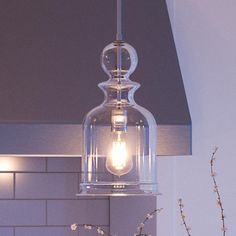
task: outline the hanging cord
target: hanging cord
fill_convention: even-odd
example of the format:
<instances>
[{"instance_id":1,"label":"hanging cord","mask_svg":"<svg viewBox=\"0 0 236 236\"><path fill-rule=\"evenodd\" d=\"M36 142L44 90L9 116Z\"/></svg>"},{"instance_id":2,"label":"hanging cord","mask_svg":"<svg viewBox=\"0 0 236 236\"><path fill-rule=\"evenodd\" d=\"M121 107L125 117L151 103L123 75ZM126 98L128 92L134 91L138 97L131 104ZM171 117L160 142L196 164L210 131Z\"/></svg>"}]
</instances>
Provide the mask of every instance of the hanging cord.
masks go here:
<instances>
[{"instance_id":1,"label":"hanging cord","mask_svg":"<svg viewBox=\"0 0 236 236\"><path fill-rule=\"evenodd\" d=\"M123 37L122 36L122 0L117 0L117 29L116 40L118 41L122 41Z\"/></svg>"}]
</instances>

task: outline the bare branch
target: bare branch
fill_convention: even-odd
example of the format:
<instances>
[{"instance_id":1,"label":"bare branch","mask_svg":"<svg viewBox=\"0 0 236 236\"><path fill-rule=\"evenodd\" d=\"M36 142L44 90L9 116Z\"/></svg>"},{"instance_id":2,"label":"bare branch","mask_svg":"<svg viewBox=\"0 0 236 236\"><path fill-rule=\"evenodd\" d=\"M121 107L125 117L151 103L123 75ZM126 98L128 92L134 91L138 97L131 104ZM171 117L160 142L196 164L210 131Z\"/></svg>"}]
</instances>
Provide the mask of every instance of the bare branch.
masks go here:
<instances>
[{"instance_id":1,"label":"bare branch","mask_svg":"<svg viewBox=\"0 0 236 236\"><path fill-rule=\"evenodd\" d=\"M213 152L211 157L210 164L210 169L211 175L213 182L214 189L212 190L216 193L217 199L217 205L219 206L220 210L220 215L222 223L222 228L223 236L227 235L226 234L227 229L225 225L225 217L224 210L222 202L221 194L220 194L218 186L216 180L216 172L214 170L214 164L216 159L215 156L218 149L218 147L216 147Z\"/></svg>"},{"instance_id":2,"label":"bare branch","mask_svg":"<svg viewBox=\"0 0 236 236\"><path fill-rule=\"evenodd\" d=\"M188 236L191 236L190 232L191 228L188 226L187 225L185 217L186 219L186 217L183 210L184 206L181 198L178 200L179 204L180 213L182 221L182 222L184 226L186 232Z\"/></svg>"},{"instance_id":3,"label":"bare branch","mask_svg":"<svg viewBox=\"0 0 236 236\"><path fill-rule=\"evenodd\" d=\"M143 230L145 225L148 220L152 219L155 215L156 214L162 211L164 209L162 208L158 209L156 209L153 211L147 214L144 220L139 224L137 229L138 231L138 233L133 236L147 236L147 234L143 234Z\"/></svg>"},{"instance_id":4,"label":"bare branch","mask_svg":"<svg viewBox=\"0 0 236 236\"><path fill-rule=\"evenodd\" d=\"M71 225L71 230L74 231L80 228L85 228L83 229L90 230L95 229L97 233L98 234L103 235L112 236L111 234L106 231L106 230L101 227L97 225L89 224L77 224L75 223Z\"/></svg>"}]
</instances>

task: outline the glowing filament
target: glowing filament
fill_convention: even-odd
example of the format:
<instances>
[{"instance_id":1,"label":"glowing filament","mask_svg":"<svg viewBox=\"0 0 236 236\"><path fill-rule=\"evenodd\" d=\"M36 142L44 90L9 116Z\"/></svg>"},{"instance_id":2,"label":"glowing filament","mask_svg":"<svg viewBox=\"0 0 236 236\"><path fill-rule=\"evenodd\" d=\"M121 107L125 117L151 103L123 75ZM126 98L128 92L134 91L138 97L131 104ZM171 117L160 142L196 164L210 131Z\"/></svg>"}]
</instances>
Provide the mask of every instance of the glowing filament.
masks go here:
<instances>
[{"instance_id":1,"label":"glowing filament","mask_svg":"<svg viewBox=\"0 0 236 236\"><path fill-rule=\"evenodd\" d=\"M120 176L126 174L132 169L133 165L132 157L128 154L126 142L121 140L121 136L122 135L118 134L117 140L112 142L112 147L110 155L108 155L106 163L106 167L109 172L115 175Z\"/></svg>"}]
</instances>

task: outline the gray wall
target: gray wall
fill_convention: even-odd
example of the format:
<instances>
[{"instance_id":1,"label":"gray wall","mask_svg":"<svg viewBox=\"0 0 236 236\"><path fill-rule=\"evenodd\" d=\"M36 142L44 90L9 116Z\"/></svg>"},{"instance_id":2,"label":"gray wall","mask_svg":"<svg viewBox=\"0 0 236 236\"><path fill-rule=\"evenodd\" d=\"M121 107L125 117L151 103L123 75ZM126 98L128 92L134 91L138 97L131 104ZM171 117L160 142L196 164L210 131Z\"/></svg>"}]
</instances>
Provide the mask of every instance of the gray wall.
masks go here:
<instances>
[{"instance_id":1,"label":"gray wall","mask_svg":"<svg viewBox=\"0 0 236 236\"><path fill-rule=\"evenodd\" d=\"M236 235L235 221L236 217L236 188L235 179L236 151L235 147L236 133L236 111L235 107L236 95L235 65L236 57L236 49L235 45L236 33L235 20L236 22L236 1L216 1L212 0L202 1L168 0L177 49L193 123L193 157L163 158L159 160L159 174L160 188L163 194L161 205L165 208L157 223L158 235L182 236L186 234L180 216L177 199L181 197L184 202L184 209L187 223L191 228L191 235L222 235L222 228L220 218L220 211L216 201L216 196L213 190L213 185L210 173L209 160L215 146L219 147L216 157L215 170L217 174L216 178L223 202L227 230L226 235L231 236Z\"/></svg>"},{"instance_id":2,"label":"gray wall","mask_svg":"<svg viewBox=\"0 0 236 236\"><path fill-rule=\"evenodd\" d=\"M236 185L235 181L236 175L235 169L236 161L235 157L236 155L235 143L236 137L236 111L235 107L236 95L236 69L235 65L236 59L236 49L235 45L236 33L235 20L236 22L236 1L215 1L211 0L205 1L203 5L201 1L194 1L188 2L180 0L175 0L175 36L185 84L193 121L193 157L188 160L183 159L178 161L176 167L176 171L177 195L183 197L185 202L185 206L189 216L189 223L192 228L192 234L197 235L221 235L222 233L220 222L219 210L216 204L216 196L213 192L212 182L209 171L209 158L215 146L219 146L219 150L216 156L215 171L217 172L217 180L225 210L226 219L227 235L230 236L236 235L235 218L236 220ZM177 224L176 231L178 235L183 235L183 229Z\"/></svg>"}]
</instances>

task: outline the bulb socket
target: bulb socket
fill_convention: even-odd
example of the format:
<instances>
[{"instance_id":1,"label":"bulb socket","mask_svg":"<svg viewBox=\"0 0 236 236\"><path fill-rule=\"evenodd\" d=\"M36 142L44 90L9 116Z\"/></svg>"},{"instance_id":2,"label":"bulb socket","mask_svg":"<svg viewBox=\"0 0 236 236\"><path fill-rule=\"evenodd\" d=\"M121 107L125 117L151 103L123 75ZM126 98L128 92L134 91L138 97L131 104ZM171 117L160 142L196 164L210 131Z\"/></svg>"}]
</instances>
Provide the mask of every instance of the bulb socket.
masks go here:
<instances>
[{"instance_id":1,"label":"bulb socket","mask_svg":"<svg viewBox=\"0 0 236 236\"><path fill-rule=\"evenodd\" d=\"M114 132L127 132L127 112L126 110L116 109L114 110L112 110L111 119L112 126L111 127L111 131Z\"/></svg>"}]
</instances>

